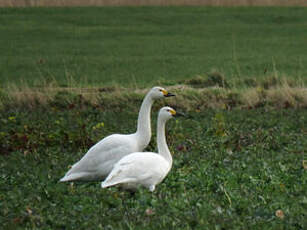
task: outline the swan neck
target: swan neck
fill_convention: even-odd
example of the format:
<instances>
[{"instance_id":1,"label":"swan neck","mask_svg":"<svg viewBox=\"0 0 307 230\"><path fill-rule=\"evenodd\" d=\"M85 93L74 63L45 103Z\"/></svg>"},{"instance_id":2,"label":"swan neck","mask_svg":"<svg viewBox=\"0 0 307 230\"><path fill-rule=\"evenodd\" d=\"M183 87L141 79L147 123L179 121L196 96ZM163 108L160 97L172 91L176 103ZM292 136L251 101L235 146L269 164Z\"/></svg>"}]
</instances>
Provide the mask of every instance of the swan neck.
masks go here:
<instances>
[{"instance_id":1,"label":"swan neck","mask_svg":"<svg viewBox=\"0 0 307 230\"><path fill-rule=\"evenodd\" d=\"M151 114L151 108L153 104L154 101L149 94L147 94L144 99L141 106L138 117L137 127L137 131L136 133L139 138L140 148L143 149L149 144L151 137L151 126L150 122Z\"/></svg>"},{"instance_id":2,"label":"swan neck","mask_svg":"<svg viewBox=\"0 0 307 230\"><path fill-rule=\"evenodd\" d=\"M167 144L166 140L165 131L165 127L166 121L158 118L157 131L157 137L158 153L163 157L169 162L170 166L172 165L172 157Z\"/></svg>"}]
</instances>

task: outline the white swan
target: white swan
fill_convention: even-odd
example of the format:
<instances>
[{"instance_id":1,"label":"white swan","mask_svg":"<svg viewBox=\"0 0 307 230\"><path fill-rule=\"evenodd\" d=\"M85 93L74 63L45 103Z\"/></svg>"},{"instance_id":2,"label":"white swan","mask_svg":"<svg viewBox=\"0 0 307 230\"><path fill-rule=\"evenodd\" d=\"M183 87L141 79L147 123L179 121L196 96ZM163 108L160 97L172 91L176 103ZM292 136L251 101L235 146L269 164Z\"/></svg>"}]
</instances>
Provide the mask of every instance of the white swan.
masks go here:
<instances>
[{"instance_id":1,"label":"white swan","mask_svg":"<svg viewBox=\"0 0 307 230\"><path fill-rule=\"evenodd\" d=\"M163 107L160 111L158 116L157 131L157 137L158 153L146 152L138 152L132 153L124 157L117 163L115 165L113 169L107 178L101 184L102 188L104 188L119 184L123 187L127 189L136 189L139 184L149 189L151 192L155 190L155 186L163 180L170 170L172 165L172 157L166 142L165 131L165 124L167 120L176 115L176 111L169 107Z\"/></svg>"},{"instance_id":2,"label":"white swan","mask_svg":"<svg viewBox=\"0 0 307 230\"><path fill-rule=\"evenodd\" d=\"M137 130L135 133L127 135L119 134L114 134L106 137L90 148L88 152L76 163L72 167L65 175L64 177L60 179L60 182L73 181L90 181L103 180L111 171L115 163L119 161L123 157L133 152L143 151L144 148L149 144L151 137L151 131L150 118L151 108L155 100L166 97L175 96L174 94L169 93L164 89L160 87L154 87L148 92L143 101L139 112L137 126Z\"/></svg>"}]
</instances>

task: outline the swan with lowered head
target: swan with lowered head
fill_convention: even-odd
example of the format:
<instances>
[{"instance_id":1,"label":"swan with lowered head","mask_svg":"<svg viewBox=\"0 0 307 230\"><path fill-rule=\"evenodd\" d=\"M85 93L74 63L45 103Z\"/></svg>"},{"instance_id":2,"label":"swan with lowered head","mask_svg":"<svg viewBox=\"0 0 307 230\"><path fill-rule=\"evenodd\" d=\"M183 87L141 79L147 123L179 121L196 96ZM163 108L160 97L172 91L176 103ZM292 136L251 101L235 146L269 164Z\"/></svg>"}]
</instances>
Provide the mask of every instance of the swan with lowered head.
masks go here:
<instances>
[{"instance_id":1,"label":"swan with lowered head","mask_svg":"<svg viewBox=\"0 0 307 230\"><path fill-rule=\"evenodd\" d=\"M166 122L171 118L176 115L176 111L169 107L163 107L160 111L158 116L157 129L157 137L158 153L146 152L138 152L132 153L122 158L119 162L115 164L113 169L106 179L101 184L102 188L113 186L118 184L127 189L136 189L140 185L141 185L149 189L151 192L155 190L155 186L163 180L166 176L170 170L172 165L172 157L166 142L165 131L165 126Z\"/></svg>"},{"instance_id":2,"label":"swan with lowered head","mask_svg":"<svg viewBox=\"0 0 307 230\"><path fill-rule=\"evenodd\" d=\"M96 181L105 179L112 169L115 163L119 161L123 157L131 153L142 151L149 144L151 137L151 127L150 120L151 108L155 100L157 100L165 97L176 96L168 92L164 88L158 87L153 87L146 95L143 101L139 112L137 124L137 130L135 133L126 135L120 134L114 134L106 137L90 148L88 152L76 163L71 168L59 182L74 181Z\"/></svg>"}]
</instances>

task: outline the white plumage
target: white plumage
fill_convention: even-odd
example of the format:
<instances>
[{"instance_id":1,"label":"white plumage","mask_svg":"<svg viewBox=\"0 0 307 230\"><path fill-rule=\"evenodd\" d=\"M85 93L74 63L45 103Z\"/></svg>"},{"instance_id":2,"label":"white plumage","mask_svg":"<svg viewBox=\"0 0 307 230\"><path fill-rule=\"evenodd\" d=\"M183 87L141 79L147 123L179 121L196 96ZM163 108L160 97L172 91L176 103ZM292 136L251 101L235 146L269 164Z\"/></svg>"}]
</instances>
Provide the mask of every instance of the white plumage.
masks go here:
<instances>
[{"instance_id":1,"label":"white plumage","mask_svg":"<svg viewBox=\"0 0 307 230\"><path fill-rule=\"evenodd\" d=\"M147 188L151 191L154 191L156 185L160 183L166 176L170 170L172 165L172 157L169 150L166 142L165 133L165 124L171 117L176 115L175 110L169 107L163 107L160 111L158 116L157 133L157 137L158 153L146 152L138 152L132 153L124 157L117 163L115 165L113 169L107 178L101 184L102 188L104 188L119 184L127 189L136 189L139 184Z\"/></svg>"},{"instance_id":2,"label":"white plumage","mask_svg":"<svg viewBox=\"0 0 307 230\"><path fill-rule=\"evenodd\" d=\"M137 130L135 133L126 135L120 134L114 134L106 137L90 148L88 152L76 163L71 168L60 181L62 182L71 181L90 181L103 180L111 171L115 163L119 161L123 157L133 152L141 152L149 144L151 137L150 115L153 102L158 99L165 97L174 96L173 94L169 93L164 89L160 87L154 87L148 92L143 101L139 112Z\"/></svg>"}]
</instances>

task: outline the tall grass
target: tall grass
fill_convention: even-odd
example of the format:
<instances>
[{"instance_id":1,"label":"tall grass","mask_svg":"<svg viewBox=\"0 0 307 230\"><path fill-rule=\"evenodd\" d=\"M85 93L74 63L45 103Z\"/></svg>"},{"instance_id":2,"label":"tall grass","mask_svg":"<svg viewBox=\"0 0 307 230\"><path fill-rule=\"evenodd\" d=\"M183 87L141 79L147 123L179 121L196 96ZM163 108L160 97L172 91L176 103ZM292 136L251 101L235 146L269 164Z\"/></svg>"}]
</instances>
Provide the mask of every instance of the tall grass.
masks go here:
<instances>
[{"instance_id":1,"label":"tall grass","mask_svg":"<svg viewBox=\"0 0 307 230\"><path fill-rule=\"evenodd\" d=\"M176 93L178 97L168 100L168 105L187 111L194 111L208 109L230 109L234 108L249 109L261 107L284 108L307 108L307 89L304 85L304 81L294 82L289 78L277 77L273 75L271 78L253 79L251 86L249 81L242 83L228 82L224 79L215 78L209 75L209 77L199 76L176 85L166 87L171 91ZM122 105L131 103L143 97L149 89L147 88L138 88L137 86L130 88L123 88L118 85L107 87L84 87L76 83L75 79L67 79L67 87L62 87L55 81L42 83L40 87L29 87L26 82L20 86L13 83L8 85L0 91L0 104L3 107L20 107L35 108L38 106L47 106L57 104L66 107L70 107L77 103L81 103L89 106L98 107L102 105L110 107L117 107Z\"/></svg>"},{"instance_id":2,"label":"tall grass","mask_svg":"<svg viewBox=\"0 0 307 230\"><path fill-rule=\"evenodd\" d=\"M88 0L90 1L82 0L0 0L0 6L8 6L12 7L21 6L96 6L119 5L117 6L126 5L174 5L198 5L221 6L276 6L274 5L283 6L307 6L307 2L304 0L241 0Z\"/></svg>"}]
</instances>

